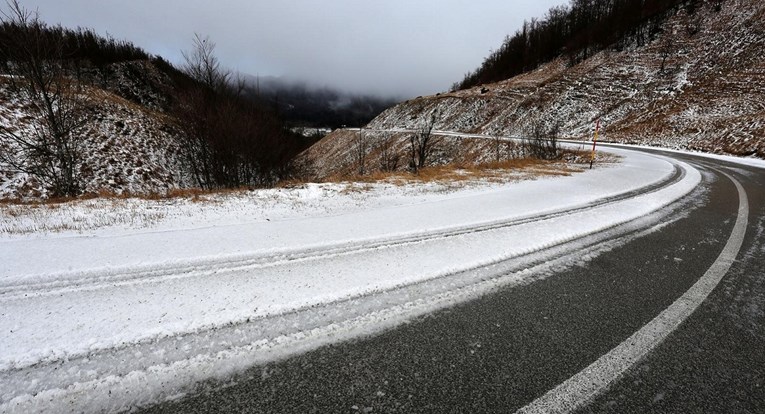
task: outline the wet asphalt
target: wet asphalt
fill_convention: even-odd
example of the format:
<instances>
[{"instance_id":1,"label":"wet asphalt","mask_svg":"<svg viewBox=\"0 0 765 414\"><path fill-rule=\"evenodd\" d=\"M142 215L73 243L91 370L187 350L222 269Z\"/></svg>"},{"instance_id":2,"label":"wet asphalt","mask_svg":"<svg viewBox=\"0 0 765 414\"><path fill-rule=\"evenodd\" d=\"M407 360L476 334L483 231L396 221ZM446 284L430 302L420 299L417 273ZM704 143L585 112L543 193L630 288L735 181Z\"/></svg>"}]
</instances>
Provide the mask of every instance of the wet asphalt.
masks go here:
<instances>
[{"instance_id":1,"label":"wet asphalt","mask_svg":"<svg viewBox=\"0 0 765 414\"><path fill-rule=\"evenodd\" d=\"M678 221L590 260L532 284L504 289L475 300L427 316L375 336L329 346L281 361L249 369L229 382L201 384L196 394L142 410L147 413L483 413L514 412L570 377L629 337L683 294L715 261L732 230L738 206L738 195L732 183L712 169L704 168L706 194ZM765 171L737 166L735 170L721 167L742 182L750 199L750 220L745 242L737 261L706 302L662 344L580 412L738 412L765 413Z\"/></svg>"}]
</instances>

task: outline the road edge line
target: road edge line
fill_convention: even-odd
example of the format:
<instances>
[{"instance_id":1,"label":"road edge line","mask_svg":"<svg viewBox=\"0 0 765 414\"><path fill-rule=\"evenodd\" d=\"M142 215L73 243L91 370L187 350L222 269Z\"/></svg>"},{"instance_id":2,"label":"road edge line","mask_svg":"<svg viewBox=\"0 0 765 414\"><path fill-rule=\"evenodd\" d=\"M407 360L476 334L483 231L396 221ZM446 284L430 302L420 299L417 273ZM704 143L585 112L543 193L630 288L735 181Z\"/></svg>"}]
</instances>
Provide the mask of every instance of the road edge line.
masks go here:
<instances>
[{"instance_id":1,"label":"road edge line","mask_svg":"<svg viewBox=\"0 0 765 414\"><path fill-rule=\"evenodd\" d=\"M720 172L732 181L738 190L739 198L738 213L734 227L728 240L720 255L700 279L679 298L652 320L620 344L578 373L516 412L525 414L538 413L569 413L587 404L595 397L604 391L627 371L661 343L693 313L716 287L728 271L742 247L748 223L749 210L748 197L742 185L733 176Z\"/></svg>"}]
</instances>

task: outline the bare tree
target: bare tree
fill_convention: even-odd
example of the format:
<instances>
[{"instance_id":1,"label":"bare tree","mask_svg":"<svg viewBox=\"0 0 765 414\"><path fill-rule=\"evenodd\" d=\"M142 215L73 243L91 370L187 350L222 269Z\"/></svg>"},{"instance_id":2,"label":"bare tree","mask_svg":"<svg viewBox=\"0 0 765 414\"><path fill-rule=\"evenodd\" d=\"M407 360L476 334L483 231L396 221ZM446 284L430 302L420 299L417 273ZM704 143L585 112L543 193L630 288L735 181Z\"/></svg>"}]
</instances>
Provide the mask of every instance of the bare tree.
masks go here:
<instances>
[{"instance_id":1,"label":"bare tree","mask_svg":"<svg viewBox=\"0 0 765 414\"><path fill-rule=\"evenodd\" d=\"M354 139L354 143L353 154L354 162L357 168L357 173L362 176L367 173L366 168L366 161L369 150L369 144L364 134L363 128L360 128Z\"/></svg>"},{"instance_id":2,"label":"bare tree","mask_svg":"<svg viewBox=\"0 0 765 414\"><path fill-rule=\"evenodd\" d=\"M561 126L559 121L554 122L550 128L545 127L542 121L538 120L532 124L529 136L523 140L526 154L535 158L547 160L552 160L560 157L560 153L558 145L558 140L560 133Z\"/></svg>"},{"instance_id":3,"label":"bare tree","mask_svg":"<svg viewBox=\"0 0 765 414\"><path fill-rule=\"evenodd\" d=\"M503 139L499 133L497 133L491 137L492 147L495 157L495 162L498 163L501 161L501 154Z\"/></svg>"},{"instance_id":4,"label":"bare tree","mask_svg":"<svg viewBox=\"0 0 765 414\"><path fill-rule=\"evenodd\" d=\"M229 113L233 108L230 102L223 97L230 91L230 72L222 68L218 59L214 53L216 44L208 38L195 33L191 50L182 52L185 62L182 68L184 72L199 83L201 87L189 88L180 94L175 110L175 114L183 133L180 137L181 149L186 165L201 188L211 188L237 185L231 176L237 168L236 164L230 165L232 159L226 148L233 138L223 128L230 130L236 121L228 118L233 114Z\"/></svg>"},{"instance_id":5,"label":"bare tree","mask_svg":"<svg viewBox=\"0 0 765 414\"><path fill-rule=\"evenodd\" d=\"M234 90L230 83L232 74L222 67L215 53L215 43L208 38L195 33L191 50L182 52L185 62L181 69L202 86L188 89L181 93L175 112L180 127L183 132L180 138L182 152L187 166L201 188L210 188L240 185L238 166L233 155L229 152L232 143L238 139L230 134L238 123L238 119L231 119L236 106L227 98Z\"/></svg>"},{"instance_id":6,"label":"bare tree","mask_svg":"<svg viewBox=\"0 0 765 414\"><path fill-rule=\"evenodd\" d=\"M670 33L664 33L662 37L661 42L659 46L659 53L662 60L661 62L660 73L663 74L665 73L666 63L667 59L672 56L673 52L674 35L670 35Z\"/></svg>"},{"instance_id":7,"label":"bare tree","mask_svg":"<svg viewBox=\"0 0 765 414\"><path fill-rule=\"evenodd\" d=\"M243 93L245 86L243 79L222 68L214 54L215 44L206 38L196 35L193 42L193 50L183 53L186 60L184 71L196 80L198 84L187 87L179 94L174 107L174 113L181 131L180 142L186 168L192 173L201 188L210 188L252 186L270 186L281 176L288 175L292 167L289 159L298 143L285 132L283 126L276 116L261 107L257 103L246 99Z\"/></svg>"},{"instance_id":8,"label":"bare tree","mask_svg":"<svg viewBox=\"0 0 765 414\"><path fill-rule=\"evenodd\" d=\"M193 176L198 186L202 188L209 188L213 187L212 158L213 150L208 137L212 133L207 112L211 106L206 103L207 99L203 90L191 89L181 93L174 109L174 115L178 121L178 125L182 133L178 136L182 158L186 167Z\"/></svg>"},{"instance_id":9,"label":"bare tree","mask_svg":"<svg viewBox=\"0 0 765 414\"><path fill-rule=\"evenodd\" d=\"M216 44L209 39L209 35L203 38L200 34L195 34L191 51L182 51L182 55L184 59L185 63L182 68L187 74L212 90L217 91L228 88L231 75L229 71L222 68L219 59L214 55Z\"/></svg>"},{"instance_id":10,"label":"bare tree","mask_svg":"<svg viewBox=\"0 0 765 414\"><path fill-rule=\"evenodd\" d=\"M410 168L416 173L427 165L431 156L435 149L437 142L432 135L432 131L438 117L438 110L434 110L423 122L422 126L413 134L409 137L410 147Z\"/></svg>"},{"instance_id":11,"label":"bare tree","mask_svg":"<svg viewBox=\"0 0 765 414\"><path fill-rule=\"evenodd\" d=\"M82 190L77 170L83 154L83 128L86 122L84 111L83 84L70 77L68 61L64 55L63 40L47 35L45 24L40 21L38 13L30 11L21 6L17 0L9 0L8 9L0 14L0 23L7 27L6 34L0 41L5 57L5 63L10 75L7 79L11 92L19 98L30 114L29 124L27 128L0 124L0 136L10 142L15 151L3 151L0 155L0 161L39 180L55 196L77 196Z\"/></svg>"},{"instance_id":12,"label":"bare tree","mask_svg":"<svg viewBox=\"0 0 765 414\"><path fill-rule=\"evenodd\" d=\"M396 150L394 144L394 140L389 133L385 132L379 142L378 148L377 149L379 153L380 170L386 172L391 172L396 170L399 166L401 155Z\"/></svg>"}]
</instances>

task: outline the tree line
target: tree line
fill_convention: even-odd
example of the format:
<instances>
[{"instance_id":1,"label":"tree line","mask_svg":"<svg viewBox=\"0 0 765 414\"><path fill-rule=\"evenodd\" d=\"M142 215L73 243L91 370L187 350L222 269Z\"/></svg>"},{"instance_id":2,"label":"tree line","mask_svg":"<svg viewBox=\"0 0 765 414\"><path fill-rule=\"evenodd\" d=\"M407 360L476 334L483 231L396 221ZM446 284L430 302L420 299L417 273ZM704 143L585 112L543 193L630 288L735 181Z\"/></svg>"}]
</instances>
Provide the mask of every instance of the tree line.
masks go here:
<instances>
[{"instance_id":1,"label":"tree line","mask_svg":"<svg viewBox=\"0 0 765 414\"><path fill-rule=\"evenodd\" d=\"M6 69L13 58L19 55L26 45L9 41L23 38L31 25L38 25L40 40L40 44L56 45L60 55L73 63L79 63L97 67L102 67L112 63L136 60L148 60L152 57L143 50L130 42L101 36L91 29L79 28L75 30L58 26L49 26L37 20L35 16L24 10L29 15L26 21L20 20L17 12L10 13L4 18L0 27L0 39L2 39L2 48L0 48L0 64Z\"/></svg>"},{"instance_id":2,"label":"tree line","mask_svg":"<svg viewBox=\"0 0 765 414\"><path fill-rule=\"evenodd\" d=\"M463 80L453 85L452 90L466 89L482 84L500 81L535 69L541 65L562 56L568 57L570 65L578 63L600 50L610 47L621 50L630 44L644 45L660 32L662 19L670 12L684 6L689 14L693 14L702 0L571 0L570 4L551 8L542 19L534 19L524 22L523 26L512 36L507 36L500 48L489 55L478 69L465 75ZM714 0L714 8L719 11L723 0Z\"/></svg>"}]
</instances>

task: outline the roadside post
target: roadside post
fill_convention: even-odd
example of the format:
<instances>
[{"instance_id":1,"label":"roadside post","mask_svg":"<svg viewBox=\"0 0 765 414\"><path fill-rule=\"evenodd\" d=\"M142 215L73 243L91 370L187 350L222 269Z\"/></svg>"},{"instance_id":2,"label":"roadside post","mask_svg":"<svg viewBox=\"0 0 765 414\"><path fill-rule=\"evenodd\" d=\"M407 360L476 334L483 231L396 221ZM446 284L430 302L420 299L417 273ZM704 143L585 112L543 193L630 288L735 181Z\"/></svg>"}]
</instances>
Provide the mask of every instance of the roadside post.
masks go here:
<instances>
[{"instance_id":1,"label":"roadside post","mask_svg":"<svg viewBox=\"0 0 765 414\"><path fill-rule=\"evenodd\" d=\"M596 145L599 133L600 125L600 118L598 118L596 122L596 126L594 135L592 151L591 154L590 169L592 169L595 156Z\"/></svg>"}]
</instances>

